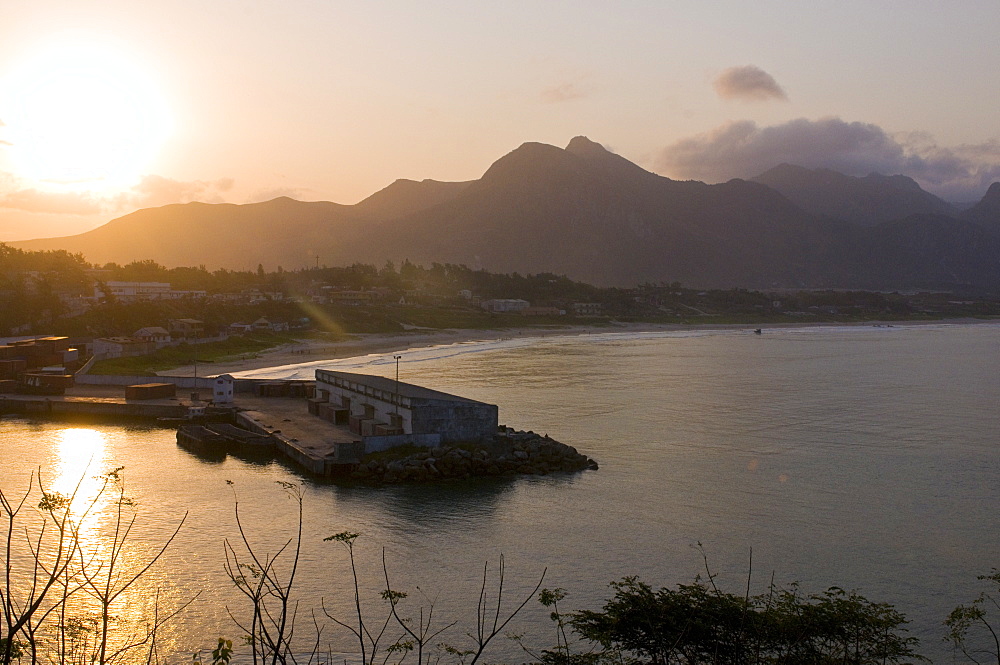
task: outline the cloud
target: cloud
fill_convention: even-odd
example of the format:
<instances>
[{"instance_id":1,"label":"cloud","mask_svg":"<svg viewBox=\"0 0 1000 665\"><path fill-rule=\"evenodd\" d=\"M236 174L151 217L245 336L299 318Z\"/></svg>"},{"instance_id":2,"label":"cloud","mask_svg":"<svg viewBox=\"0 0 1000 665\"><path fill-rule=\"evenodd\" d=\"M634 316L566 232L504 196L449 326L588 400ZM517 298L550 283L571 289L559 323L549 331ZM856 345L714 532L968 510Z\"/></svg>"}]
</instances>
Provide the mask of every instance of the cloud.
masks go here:
<instances>
[{"instance_id":1,"label":"cloud","mask_svg":"<svg viewBox=\"0 0 1000 665\"><path fill-rule=\"evenodd\" d=\"M157 175L147 175L128 192L118 196L116 200L116 208L143 208L196 201L211 203L220 203L224 201L220 194L233 188L234 181L230 177L214 181L181 181Z\"/></svg>"},{"instance_id":2,"label":"cloud","mask_svg":"<svg viewBox=\"0 0 1000 665\"><path fill-rule=\"evenodd\" d=\"M771 99L788 100L787 94L769 73L753 65L733 67L724 70L713 82L714 88L719 96L724 99L737 99L747 101L763 101Z\"/></svg>"},{"instance_id":3,"label":"cloud","mask_svg":"<svg viewBox=\"0 0 1000 665\"><path fill-rule=\"evenodd\" d=\"M751 121L731 122L705 134L679 140L661 151L656 161L656 169L671 176L715 182L755 176L784 162L810 168L828 168L850 175L861 176L873 173L909 175L928 190L948 200L971 201L981 197L991 182L1000 179L1000 142L996 141L952 147L939 146L928 134L890 134L877 125L831 118L812 120L801 118L770 127L760 127Z\"/></svg>"},{"instance_id":4,"label":"cloud","mask_svg":"<svg viewBox=\"0 0 1000 665\"><path fill-rule=\"evenodd\" d=\"M544 89L541 93L541 98L544 103L560 103L584 97L588 94L579 86L572 82L567 82Z\"/></svg>"},{"instance_id":5,"label":"cloud","mask_svg":"<svg viewBox=\"0 0 1000 665\"><path fill-rule=\"evenodd\" d=\"M145 176L137 185L119 194L102 196L88 191L51 191L25 186L24 181L9 173L0 172L0 209L8 209L34 213L79 215L114 214L127 210L195 201L214 203L223 202L222 193L230 191L234 185L233 179L225 178L214 181L180 181L156 175Z\"/></svg>"},{"instance_id":6,"label":"cloud","mask_svg":"<svg viewBox=\"0 0 1000 665\"><path fill-rule=\"evenodd\" d=\"M0 208L4 208L36 213L49 213L79 215L89 215L98 213L102 211L101 201L92 197L89 193L73 192L47 192L31 188L17 190L6 193L0 193Z\"/></svg>"}]
</instances>

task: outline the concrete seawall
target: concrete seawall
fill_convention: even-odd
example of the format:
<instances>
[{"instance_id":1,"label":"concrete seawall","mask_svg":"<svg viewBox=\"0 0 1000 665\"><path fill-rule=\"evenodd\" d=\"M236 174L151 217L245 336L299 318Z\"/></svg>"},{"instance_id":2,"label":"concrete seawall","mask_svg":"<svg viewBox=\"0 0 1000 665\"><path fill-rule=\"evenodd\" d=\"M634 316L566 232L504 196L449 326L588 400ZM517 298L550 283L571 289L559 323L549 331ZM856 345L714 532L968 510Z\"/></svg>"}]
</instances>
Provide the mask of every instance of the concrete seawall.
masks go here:
<instances>
[{"instance_id":1,"label":"concrete seawall","mask_svg":"<svg viewBox=\"0 0 1000 665\"><path fill-rule=\"evenodd\" d=\"M168 404L144 402L127 402L116 400L93 400L82 398L23 396L0 396L0 414L19 414L58 418L86 417L132 419L179 418L187 414L187 407L176 403Z\"/></svg>"}]
</instances>

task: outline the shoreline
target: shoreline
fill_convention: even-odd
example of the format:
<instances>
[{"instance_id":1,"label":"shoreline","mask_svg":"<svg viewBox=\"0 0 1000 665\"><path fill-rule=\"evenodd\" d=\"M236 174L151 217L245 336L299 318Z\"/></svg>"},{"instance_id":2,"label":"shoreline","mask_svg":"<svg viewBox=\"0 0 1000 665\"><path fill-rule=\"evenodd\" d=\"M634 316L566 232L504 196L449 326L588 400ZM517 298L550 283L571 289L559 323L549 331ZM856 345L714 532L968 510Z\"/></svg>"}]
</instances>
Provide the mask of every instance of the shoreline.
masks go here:
<instances>
[{"instance_id":1,"label":"shoreline","mask_svg":"<svg viewBox=\"0 0 1000 665\"><path fill-rule=\"evenodd\" d=\"M338 342L328 342L321 340L303 340L297 343L282 345L247 358L199 366L204 376L212 376L327 360L337 360L452 344L495 341L513 338L538 338L595 334L725 330L786 329L825 327L897 327L931 325L959 325L1000 323L997 319L964 318L914 321L786 322L766 324L668 324L634 323L593 326L537 327L529 326L501 329L446 329L416 332L357 334L351 339ZM157 376L194 376L195 368L192 364L158 372Z\"/></svg>"}]
</instances>

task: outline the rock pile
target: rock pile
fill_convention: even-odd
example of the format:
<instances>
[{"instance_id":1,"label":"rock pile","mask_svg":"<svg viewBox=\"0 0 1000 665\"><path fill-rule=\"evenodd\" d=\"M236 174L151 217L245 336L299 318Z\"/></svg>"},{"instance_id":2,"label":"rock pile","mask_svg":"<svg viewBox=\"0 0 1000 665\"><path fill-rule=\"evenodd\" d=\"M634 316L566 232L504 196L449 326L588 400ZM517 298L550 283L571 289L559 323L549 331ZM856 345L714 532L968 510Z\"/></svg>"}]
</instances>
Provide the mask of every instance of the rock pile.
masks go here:
<instances>
[{"instance_id":1,"label":"rock pile","mask_svg":"<svg viewBox=\"0 0 1000 665\"><path fill-rule=\"evenodd\" d=\"M505 428L491 441L478 444L464 444L456 446L442 446L424 450L405 457L390 459L371 459L363 462L351 474L352 479L372 485L433 482L438 480L496 476L541 475L563 472L573 472L599 468L595 461L581 454L573 447L532 432L518 432Z\"/></svg>"}]
</instances>

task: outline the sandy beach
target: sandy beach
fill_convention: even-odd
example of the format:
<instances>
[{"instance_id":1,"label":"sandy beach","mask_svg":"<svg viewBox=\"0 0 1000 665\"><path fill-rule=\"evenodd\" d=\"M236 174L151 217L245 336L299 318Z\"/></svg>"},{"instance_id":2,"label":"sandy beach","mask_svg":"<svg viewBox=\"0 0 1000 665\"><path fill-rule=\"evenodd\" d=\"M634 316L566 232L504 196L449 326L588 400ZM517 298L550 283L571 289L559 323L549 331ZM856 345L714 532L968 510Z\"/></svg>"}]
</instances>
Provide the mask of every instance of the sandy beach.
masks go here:
<instances>
[{"instance_id":1,"label":"sandy beach","mask_svg":"<svg viewBox=\"0 0 1000 665\"><path fill-rule=\"evenodd\" d=\"M283 345L237 360L198 365L197 372L198 376L211 376L328 359L338 359L464 342L489 341L519 337L523 338L615 332L633 332L678 329L694 329L691 326L646 324L616 324L604 326L574 326L524 327L489 330L455 329L413 331L395 334L356 334L350 339L338 342L329 342L321 340L302 340L296 343ZM161 376L195 376L195 368L192 364L156 373Z\"/></svg>"},{"instance_id":2,"label":"sandy beach","mask_svg":"<svg viewBox=\"0 0 1000 665\"><path fill-rule=\"evenodd\" d=\"M281 346L227 362L200 364L197 369L197 376L212 376L329 359L340 359L458 343L507 339L618 333L714 330L726 329L751 331L759 326L762 330L788 328L859 326L863 327L888 326L998 324L996 319L955 319L910 321L793 322L761 324L713 324L707 323L685 324L619 323L600 326L530 326L500 329L452 329L411 331L394 334L357 334L346 340L335 342L311 339ZM196 376L194 365L188 365L158 372L159 376Z\"/></svg>"}]
</instances>

